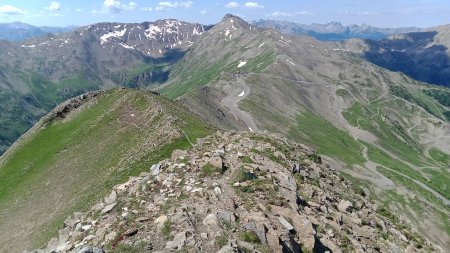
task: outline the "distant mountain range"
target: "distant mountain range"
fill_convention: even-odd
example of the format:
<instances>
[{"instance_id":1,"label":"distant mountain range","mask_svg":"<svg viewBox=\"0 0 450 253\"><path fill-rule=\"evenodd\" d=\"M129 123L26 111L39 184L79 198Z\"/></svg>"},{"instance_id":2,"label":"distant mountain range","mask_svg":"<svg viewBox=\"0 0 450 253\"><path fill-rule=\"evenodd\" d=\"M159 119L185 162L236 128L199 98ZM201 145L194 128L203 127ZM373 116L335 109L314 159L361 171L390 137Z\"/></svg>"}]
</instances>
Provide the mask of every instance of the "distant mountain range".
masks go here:
<instances>
[{"instance_id":1,"label":"distant mountain range","mask_svg":"<svg viewBox=\"0 0 450 253\"><path fill-rule=\"evenodd\" d=\"M203 25L186 23L175 20L160 20L155 22L146 22L137 24L103 23L81 27L71 32L54 35L49 34L33 38L17 43L6 41L0 41L0 105L0 153L38 120L43 115L59 103L69 98L89 90L96 90L116 86L121 86L137 88L149 86L165 82L168 78L170 68L208 27Z\"/></svg>"},{"instance_id":2,"label":"distant mountain range","mask_svg":"<svg viewBox=\"0 0 450 253\"><path fill-rule=\"evenodd\" d=\"M22 41L30 38L44 35L49 33L56 34L60 33L69 32L75 30L77 26L59 27L53 27L45 26L39 27L20 22L15 22L11 23L0 23L0 39L11 41Z\"/></svg>"},{"instance_id":3,"label":"distant mountain range","mask_svg":"<svg viewBox=\"0 0 450 253\"><path fill-rule=\"evenodd\" d=\"M337 42L336 47L360 56L372 63L392 71L399 71L419 81L450 87L450 53L447 48L450 48L450 25L442 25L440 26L428 28L420 32L414 32L391 35L382 40L358 39L354 39Z\"/></svg>"},{"instance_id":4,"label":"distant mountain range","mask_svg":"<svg viewBox=\"0 0 450 253\"><path fill-rule=\"evenodd\" d=\"M320 155L309 153L310 159L343 171L358 187L345 186L371 198L378 204L377 212L402 225L402 231L393 230L392 234L406 233L401 241L385 234L390 231L383 222L376 226L358 216L363 207L350 201L354 214L346 211L348 218L335 214L335 208L340 202L319 194L316 189L324 189L322 172L309 162L299 164L313 173L315 178L305 178L298 167L299 185L308 182L306 195L280 202L278 194L285 195L287 187L296 195L295 182L283 176L286 187L279 185L280 180L268 174L252 178L238 187L263 199L259 192L266 192L262 178L269 179L275 203L252 208L252 212L280 207L296 210L300 197L309 204L298 212L320 212L331 217L336 231L328 219L307 221L311 224L311 245L324 245L334 252L351 252L355 249L370 249L372 244L367 238L381 238L391 244L394 252L420 247L425 252L438 252L437 247L450 248L450 234L447 223L449 215L450 197L448 165L450 161L450 89L418 81L392 67L396 65L436 68L435 73L442 73L446 70L449 33L446 27L423 32L392 36L382 41L355 38L341 42L317 40L309 36L290 36L275 30L254 26L233 15L226 15L218 24L207 26L170 19L139 23L100 23L78 28L71 32L31 38L21 42L0 41L0 153L9 148L0 159L0 252L15 252L43 246L63 225L64 218L75 211L85 211L114 185L123 181L127 176L149 171L150 166L170 156L174 149L190 147L197 139L217 129L256 132L266 131L281 134L292 141L313 146ZM294 163L284 161L292 156L294 149L260 136L238 137L235 143L228 134L226 143L200 141L215 148L204 149L195 157L220 157L227 152L246 164L218 162L228 170L237 172L242 168L261 173L259 166L247 166L257 159L269 165L272 160L291 170ZM78 223L80 234L71 234L80 242L98 245L101 241L98 230L126 245L132 242L121 234L134 235L133 240L142 238L145 222L129 223L113 237L110 230L100 231L97 225L111 220L102 218L98 223ZM184 210L175 201L187 199L152 187L166 184L181 189L187 183L205 189L198 193L212 198L209 178L198 184L180 176L180 182L161 179L160 183L143 183L137 189L148 186L162 194L155 205L169 197L163 210ZM209 175L215 172L201 160L183 155L172 167L162 166L163 171L191 171ZM118 204L112 212L120 212L119 219L150 217L140 207ZM286 241L287 252L298 252L304 241L292 232L291 237L272 237L277 248ZM346 228L353 228L356 234L334 241L317 236L327 230L339 237ZM88 93L61 105L35 125L40 118L63 101L87 91L108 89L101 93ZM438 245L433 246L403 228L408 224ZM244 216L239 216L237 228L251 227ZM64 244L67 237L62 235L47 245ZM268 143L252 144L243 138L264 140ZM230 202L234 212L241 215L243 209ZM242 146L251 152L240 156L237 149ZM170 217L174 229L178 229L176 221L177 214ZM133 88L137 90L107 90L113 87ZM92 213L96 219L104 216L99 210ZM139 231L125 232L134 223ZM223 181L229 186L235 174L225 174L231 181ZM158 251L163 246L158 242L151 248ZM155 88L156 96L144 91ZM122 247L113 252L125 252ZM203 252L218 252L212 248ZM391 251L380 247L380 252Z\"/></svg>"},{"instance_id":5,"label":"distant mountain range","mask_svg":"<svg viewBox=\"0 0 450 253\"><path fill-rule=\"evenodd\" d=\"M301 24L287 21L267 20L260 19L249 23L257 26L267 28L272 28L280 31L283 33L293 35L308 35L323 41L337 41L355 38L365 39L380 40L384 39L390 35L421 31L425 29L414 27L390 28L380 28L364 24L360 25L353 24L345 26L338 22L332 22L324 24ZM0 23L0 39L16 42L35 37L42 36L49 33L56 34L74 31L78 26L57 27L43 26L35 26L20 22L14 22L10 23Z\"/></svg>"},{"instance_id":6,"label":"distant mountain range","mask_svg":"<svg viewBox=\"0 0 450 253\"><path fill-rule=\"evenodd\" d=\"M418 32L423 29L415 27L391 28L384 28L374 27L366 24L358 25L354 24L345 26L338 22L332 22L324 24L301 24L287 21L267 20L260 19L256 21L251 21L252 24L260 27L271 28L281 31L283 33L293 35L308 35L323 41L337 41L355 38L365 39L380 40L394 34L413 32Z\"/></svg>"},{"instance_id":7,"label":"distant mountain range","mask_svg":"<svg viewBox=\"0 0 450 253\"><path fill-rule=\"evenodd\" d=\"M311 36L322 41L341 41L336 47L343 49L349 52L357 54L370 62L393 71L400 71L417 80L425 82L450 87L450 55L448 51L450 44L449 33L450 35L450 25L443 25L424 29L415 27L391 28L381 28L370 26L365 24L359 25L351 25L345 26L338 22L332 22L325 24L312 24L308 25L285 21L267 20L260 20L251 22L254 25L261 27L275 29L285 34L298 36L303 35Z\"/></svg>"}]
</instances>

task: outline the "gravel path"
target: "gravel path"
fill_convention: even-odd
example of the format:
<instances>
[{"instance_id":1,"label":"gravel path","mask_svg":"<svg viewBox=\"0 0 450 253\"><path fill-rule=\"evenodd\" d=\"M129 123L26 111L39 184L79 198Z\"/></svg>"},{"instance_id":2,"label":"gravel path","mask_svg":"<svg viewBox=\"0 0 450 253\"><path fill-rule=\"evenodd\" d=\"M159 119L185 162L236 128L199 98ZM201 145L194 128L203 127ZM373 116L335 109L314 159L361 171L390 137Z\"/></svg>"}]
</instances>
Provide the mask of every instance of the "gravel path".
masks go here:
<instances>
[{"instance_id":1,"label":"gravel path","mask_svg":"<svg viewBox=\"0 0 450 253\"><path fill-rule=\"evenodd\" d=\"M230 109L230 112L239 119L243 121L247 126L249 131L257 131L258 129L254 121L252 116L248 113L242 110L238 107L238 103L249 95L251 91L250 87L246 83L244 79L237 77L236 83L233 84L232 89L228 94L222 101L222 105Z\"/></svg>"},{"instance_id":2,"label":"gravel path","mask_svg":"<svg viewBox=\"0 0 450 253\"><path fill-rule=\"evenodd\" d=\"M365 163L366 167L375 172L383 177L380 178L384 177L382 174L377 172L376 167L380 166L390 171L408 179L419 185L419 186L433 194L433 195L441 200L445 205L450 206L450 201L442 195L435 191L425 184L402 173L385 166L375 163L369 160L368 155L368 148L364 145L362 146L364 147L363 154L364 158L368 161ZM388 183L388 181L392 181L386 178L384 179L386 179L385 183ZM440 210L445 213L447 213L446 212L440 209L438 210Z\"/></svg>"}]
</instances>

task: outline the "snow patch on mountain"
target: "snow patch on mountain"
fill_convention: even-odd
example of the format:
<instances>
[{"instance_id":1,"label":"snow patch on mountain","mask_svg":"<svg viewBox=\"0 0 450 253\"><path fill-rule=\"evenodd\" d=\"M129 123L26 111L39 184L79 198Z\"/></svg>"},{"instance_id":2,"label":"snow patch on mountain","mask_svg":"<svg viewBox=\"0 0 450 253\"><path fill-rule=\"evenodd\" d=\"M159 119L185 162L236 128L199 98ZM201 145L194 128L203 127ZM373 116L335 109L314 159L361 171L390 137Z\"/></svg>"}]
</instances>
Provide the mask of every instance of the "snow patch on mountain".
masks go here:
<instances>
[{"instance_id":1,"label":"snow patch on mountain","mask_svg":"<svg viewBox=\"0 0 450 253\"><path fill-rule=\"evenodd\" d=\"M245 61L241 61L238 65L237 67L239 68L243 66L248 62Z\"/></svg>"},{"instance_id":2,"label":"snow patch on mountain","mask_svg":"<svg viewBox=\"0 0 450 253\"><path fill-rule=\"evenodd\" d=\"M147 38L155 39L157 34L161 33L161 31L160 27L152 24L153 25L150 25L148 29L145 30L145 34Z\"/></svg>"},{"instance_id":3,"label":"snow patch on mountain","mask_svg":"<svg viewBox=\"0 0 450 253\"><path fill-rule=\"evenodd\" d=\"M130 46L124 43L120 43L118 44L127 49L136 49L132 46Z\"/></svg>"},{"instance_id":4,"label":"snow patch on mountain","mask_svg":"<svg viewBox=\"0 0 450 253\"><path fill-rule=\"evenodd\" d=\"M109 38L116 38L124 36L124 35L127 30L126 27L125 29L118 31L110 32L100 37L101 44L107 43Z\"/></svg>"},{"instance_id":5,"label":"snow patch on mountain","mask_svg":"<svg viewBox=\"0 0 450 253\"><path fill-rule=\"evenodd\" d=\"M296 64L289 60L285 60L288 62L292 65L295 66Z\"/></svg>"}]
</instances>

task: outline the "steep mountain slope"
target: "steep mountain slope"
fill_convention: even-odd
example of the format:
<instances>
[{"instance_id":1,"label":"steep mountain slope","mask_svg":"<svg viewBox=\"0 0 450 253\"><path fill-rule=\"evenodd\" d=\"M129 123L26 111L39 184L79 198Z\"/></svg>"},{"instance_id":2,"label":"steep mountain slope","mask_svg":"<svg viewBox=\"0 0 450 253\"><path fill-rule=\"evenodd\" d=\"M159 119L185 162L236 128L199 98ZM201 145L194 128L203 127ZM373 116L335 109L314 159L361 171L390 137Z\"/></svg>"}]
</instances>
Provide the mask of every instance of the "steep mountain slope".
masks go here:
<instances>
[{"instance_id":1,"label":"steep mountain slope","mask_svg":"<svg viewBox=\"0 0 450 253\"><path fill-rule=\"evenodd\" d=\"M191 142L212 132L213 128L204 123L182 106L154 94L140 91L115 89L104 92L94 92L85 94L70 100L57 107L15 143L0 159L0 252L20 252L25 249L40 247L55 235L60 225L67 216L75 211L86 210L102 196L114 185L139 172L147 170L151 164L168 157L175 148L189 148Z\"/></svg>"},{"instance_id":2,"label":"steep mountain slope","mask_svg":"<svg viewBox=\"0 0 450 253\"><path fill-rule=\"evenodd\" d=\"M360 44L359 46L365 49L361 52L366 59L382 67L395 71L400 71L415 79L426 82L450 87L450 54L448 50L450 46L450 25L442 25L444 26L433 27L421 32L401 34L391 36L381 41L352 41L347 43L348 49L353 50L352 44Z\"/></svg>"},{"instance_id":3,"label":"steep mountain slope","mask_svg":"<svg viewBox=\"0 0 450 253\"><path fill-rule=\"evenodd\" d=\"M263 20L261 19L256 21L252 21L251 24L261 27L268 28L272 28L278 30L283 33L291 35L308 35L323 41L337 41L355 38L378 40L382 40L390 35L404 33L421 31L422 29L414 27L396 28L379 28L364 24L360 25L356 25L356 24L345 26L338 22L332 22L325 24L312 24L308 25L285 21L269 20Z\"/></svg>"},{"instance_id":4,"label":"steep mountain slope","mask_svg":"<svg viewBox=\"0 0 450 253\"><path fill-rule=\"evenodd\" d=\"M156 73L163 74L163 66L180 56L180 51L190 46L201 33L208 28L198 24L192 24L175 20L161 20L153 22L138 24L102 23L80 28L73 32L53 37L30 39L21 45L32 58L24 64L31 69L53 80L57 80L73 76L81 72L94 80L100 79L104 85L112 84L144 85L158 81L164 81L164 76L157 78ZM152 74L144 73L150 76L137 77L146 68L152 68L156 70L152 81ZM35 61L45 58L45 66L36 66ZM137 73L123 73L125 69L130 72L134 70ZM53 64L61 61L62 66Z\"/></svg>"},{"instance_id":5,"label":"steep mountain slope","mask_svg":"<svg viewBox=\"0 0 450 253\"><path fill-rule=\"evenodd\" d=\"M138 177L134 177L122 184L115 186L111 193L85 213L76 213L64 220L64 227L59 233L59 238L52 239L45 250L39 250L34 252L218 252L335 252L429 252L438 250L394 215L383 209L379 209L367 199L367 191L350 183L331 167L322 165L318 156L306 146L294 143L275 135L248 133L219 133L199 140L192 150L186 151L175 150L171 158L159 162Z\"/></svg>"},{"instance_id":6,"label":"steep mountain slope","mask_svg":"<svg viewBox=\"0 0 450 253\"><path fill-rule=\"evenodd\" d=\"M166 81L172 64L183 55L183 51L192 44L201 33L209 28L202 25L186 23L173 20L160 20L152 23L132 24L104 23L80 28L72 32L68 33L31 39L19 44L0 41L0 77L0 99L2 103L0 110L2 131L0 133L0 153L4 150L25 131L29 128L43 115L64 100L89 90L95 90L105 87L121 86L130 87L146 87Z\"/></svg>"},{"instance_id":7,"label":"steep mountain slope","mask_svg":"<svg viewBox=\"0 0 450 253\"><path fill-rule=\"evenodd\" d=\"M273 59L273 52L265 52L267 50L261 49L257 52L247 52L249 45L263 44L264 41L260 39L262 30L251 26L239 18L231 15L227 15L204 36L191 47L186 56L176 63L170 74L168 82L164 85L169 88L162 88L163 93L170 97L175 98L185 93L193 88L207 84L218 77L222 72L230 72L237 69L240 64L239 59L251 58L253 53L255 62L257 57L263 58L264 63L270 64ZM250 62L242 62L242 67L247 68L264 69L264 65L257 66Z\"/></svg>"},{"instance_id":8,"label":"steep mountain slope","mask_svg":"<svg viewBox=\"0 0 450 253\"><path fill-rule=\"evenodd\" d=\"M252 131L267 130L283 134L293 140L315 146L325 162L343 171L354 184L363 186L370 192L369 198L378 204L383 213L394 212L409 220L413 227L444 248L450 246L449 197L450 127L448 117L450 110L447 98L450 90L416 81L402 74L389 71L363 60L360 56L367 48L367 44L322 42L306 36L300 37L284 35L277 31L255 27L232 15L228 15L212 28L170 20L140 24L99 24L56 37L34 39L19 45L2 43L1 93L12 105L5 104L5 115L14 120L20 109L38 114L53 106L65 96L71 96L83 90L112 86L127 86L143 88L162 83L161 93L171 98L175 98L218 127ZM32 206L37 193L51 187L50 193L62 192L59 184L37 179L25 179L37 184L36 189L28 189L16 183L28 169L37 166L56 173L55 167L70 168L77 163L88 174L101 166L95 162L118 165L112 170L134 163L125 157L141 157L141 144L145 151L166 152L155 146L149 150L146 145L164 140L161 136L182 136L183 132L174 130L180 121L175 120L172 126L153 124L150 119L121 127L127 114L116 113L116 117L108 117L108 105L95 99L86 104L85 116L92 124L80 124L85 120L73 121L66 129L64 124L47 127L37 133L65 137L70 131L69 139L63 138L48 150L42 150L51 138L42 138L24 151L15 145L4 157L6 169L0 171L9 176L1 185L6 193L0 196L1 211L0 224L14 236L28 235L25 227L13 230L14 219L3 219L4 215L13 213L22 219L30 217L24 205ZM79 207L64 194L56 209L60 211L49 227L62 223L63 215L69 215L58 208L67 202L72 211ZM34 245L42 243L56 227L44 228L41 238L32 238ZM98 186L98 182L92 180L90 184L76 182L84 194L88 187ZM117 108L137 99L126 97L116 100ZM199 124L197 119L187 117L181 121L195 120L188 124L194 131ZM97 159L95 143L101 144L103 153ZM126 134L140 129L149 135L147 139L135 133ZM10 155L18 157L12 165L7 162ZM19 197L23 195L26 202L10 194L16 191ZM36 115L19 120L32 122ZM101 188L92 189L92 194L101 194ZM17 131L14 125L6 125L5 129ZM153 112L151 104L143 110ZM102 134L96 135L96 127L100 127ZM78 159L80 153L90 159ZM155 109L161 119L165 114ZM97 123L97 118L111 121ZM135 119L136 113L131 112L130 119ZM79 140L87 140L84 145L78 144ZM145 143L133 143L135 138ZM56 174L50 174L49 178L57 178ZM87 113L91 107L96 113ZM77 195L80 199L90 195ZM125 94L142 94L129 91ZM163 132L153 132L154 127ZM58 114L65 115L65 108ZM149 158L146 163L155 162ZM35 152L39 153L35 161Z\"/></svg>"},{"instance_id":9,"label":"steep mountain slope","mask_svg":"<svg viewBox=\"0 0 450 253\"><path fill-rule=\"evenodd\" d=\"M179 99L194 109L200 108L204 109L211 104L202 104L199 97L211 94L222 94L212 108L211 113L220 108L233 114L244 123L242 130L266 130L283 133L293 139L316 147L326 160L342 164L341 169L359 180L359 184L370 185L376 193L374 197L379 203L409 219L419 230L426 231L428 236L446 248L450 242L448 217L450 200L448 163L450 156L450 126L447 117L449 109L444 99L449 90L415 81L402 74L388 71L363 60L356 54L334 43L324 43L308 37L289 37L273 30L266 30L250 26L237 17L229 15L202 36L199 40L174 67L169 80L160 91L168 96ZM207 84L211 92L205 93L201 86Z\"/></svg>"}]
</instances>

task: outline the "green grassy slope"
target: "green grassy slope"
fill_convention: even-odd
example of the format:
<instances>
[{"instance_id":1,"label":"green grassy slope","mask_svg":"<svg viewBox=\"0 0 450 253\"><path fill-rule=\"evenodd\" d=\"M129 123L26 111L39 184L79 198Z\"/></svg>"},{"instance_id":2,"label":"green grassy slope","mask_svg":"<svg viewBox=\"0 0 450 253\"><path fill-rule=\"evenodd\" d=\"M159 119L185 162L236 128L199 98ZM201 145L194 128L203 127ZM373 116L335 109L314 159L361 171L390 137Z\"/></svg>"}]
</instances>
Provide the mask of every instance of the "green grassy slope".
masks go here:
<instances>
[{"instance_id":1,"label":"green grassy slope","mask_svg":"<svg viewBox=\"0 0 450 253\"><path fill-rule=\"evenodd\" d=\"M316 147L318 152L335 158L341 160L350 165L354 164L358 164L362 165L365 161L362 155L362 147L360 143L356 141L346 132L337 128L324 119L310 112L304 112L297 117L297 125L292 127L289 136L300 142L304 142Z\"/></svg>"},{"instance_id":2,"label":"green grassy slope","mask_svg":"<svg viewBox=\"0 0 450 253\"><path fill-rule=\"evenodd\" d=\"M176 65L174 69L175 75L171 78L177 78L174 80L180 80L171 83L161 89L161 93L170 98L174 99L187 93L197 87L207 85L215 81L221 77L221 74L228 73L232 73L238 71L259 73L259 72L274 62L275 59L274 50L269 50L247 60L248 62L241 68L237 68L239 62L234 59L238 59L241 52L238 52L234 55L228 54L218 59L216 59L211 62L205 61L210 57L191 58L188 64L181 62ZM249 48L245 51L251 51ZM226 77L222 77L224 80Z\"/></svg>"},{"instance_id":3,"label":"green grassy slope","mask_svg":"<svg viewBox=\"0 0 450 253\"><path fill-rule=\"evenodd\" d=\"M151 165L169 156L174 148L189 149L190 144L184 133L193 141L212 132L212 128L206 125L180 105L161 97L144 92L129 90L110 90L87 102L78 110L72 112L64 119L48 120L36 130L26 136L3 156L0 163L0 246L0 251L13 248L20 250L38 247L50 239L62 225L62 221L74 211L83 210L105 195L115 185L126 180L129 176L138 174L142 171L148 171Z\"/></svg>"},{"instance_id":4,"label":"green grassy slope","mask_svg":"<svg viewBox=\"0 0 450 253\"><path fill-rule=\"evenodd\" d=\"M270 33L249 29L237 16L230 19L225 19L210 30L202 38L193 45L182 59L174 64L169 77L169 81L161 88L161 93L170 98L174 99L188 93L199 86L210 85L216 81L232 79L232 73L259 73L275 62L276 52L270 39ZM230 38L227 34L225 30L229 30ZM266 47L258 46L267 43ZM238 65L242 62L246 63L243 65Z\"/></svg>"},{"instance_id":5,"label":"green grassy slope","mask_svg":"<svg viewBox=\"0 0 450 253\"><path fill-rule=\"evenodd\" d=\"M174 60L169 57L165 57L157 61L139 62L135 64L131 62L129 66L122 66L122 68L117 70L113 70L109 73L98 73L91 70L79 71L75 73L67 72L58 80L51 80L44 75L25 68L15 69L12 66L2 67L0 62L0 72L8 74L8 82L13 85L5 86L0 85L0 120L0 155L18 138L31 127L44 115L60 103L70 98L88 91L98 90L106 86L112 85L122 87L140 88L145 89L150 86L159 84L166 81L168 77L168 73L172 65ZM53 64L57 65L60 63L56 62Z\"/></svg>"},{"instance_id":6,"label":"green grassy slope","mask_svg":"<svg viewBox=\"0 0 450 253\"><path fill-rule=\"evenodd\" d=\"M383 102L363 105L363 104L356 102L349 108L343 112L343 115L351 125L355 126L372 133L378 138L377 144L386 150L384 151L374 146L367 145L369 158L372 161L400 172L424 183L447 198L450 198L450 189L446 186L449 182L448 177L444 171L446 166L441 162L446 161L448 155L437 148L433 148L429 151L431 159L426 159L424 146L420 144L412 131L408 134L405 121L400 118L394 118L391 113L391 108L395 108L395 99L394 102ZM385 153L387 151L391 153L400 159L418 167L432 167L436 169L426 171L422 172L435 178L428 179L423 176L419 171ZM403 118L409 118L408 111L400 111ZM407 89L396 89L393 93L397 96L399 90L405 91ZM436 175L440 176L440 180L437 180Z\"/></svg>"}]
</instances>

